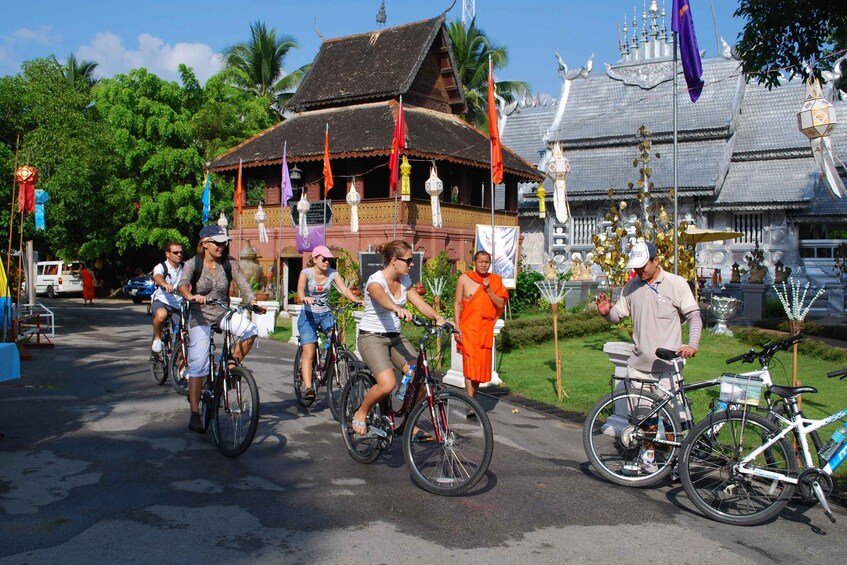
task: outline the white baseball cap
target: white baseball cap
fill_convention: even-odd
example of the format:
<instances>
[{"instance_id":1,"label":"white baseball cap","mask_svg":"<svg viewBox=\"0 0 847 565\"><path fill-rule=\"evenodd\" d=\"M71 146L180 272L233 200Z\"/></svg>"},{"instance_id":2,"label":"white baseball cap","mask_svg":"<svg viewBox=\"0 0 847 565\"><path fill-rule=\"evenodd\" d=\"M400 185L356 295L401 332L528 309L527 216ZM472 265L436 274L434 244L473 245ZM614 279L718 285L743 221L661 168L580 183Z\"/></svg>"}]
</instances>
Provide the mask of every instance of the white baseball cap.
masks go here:
<instances>
[{"instance_id":1,"label":"white baseball cap","mask_svg":"<svg viewBox=\"0 0 847 565\"><path fill-rule=\"evenodd\" d=\"M626 268L629 269L634 269L644 267L650 259L656 256L657 253L655 245L651 242L647 241L637 241L632 247L629 254L629 259Z\"/></svg>"}]
</instances>

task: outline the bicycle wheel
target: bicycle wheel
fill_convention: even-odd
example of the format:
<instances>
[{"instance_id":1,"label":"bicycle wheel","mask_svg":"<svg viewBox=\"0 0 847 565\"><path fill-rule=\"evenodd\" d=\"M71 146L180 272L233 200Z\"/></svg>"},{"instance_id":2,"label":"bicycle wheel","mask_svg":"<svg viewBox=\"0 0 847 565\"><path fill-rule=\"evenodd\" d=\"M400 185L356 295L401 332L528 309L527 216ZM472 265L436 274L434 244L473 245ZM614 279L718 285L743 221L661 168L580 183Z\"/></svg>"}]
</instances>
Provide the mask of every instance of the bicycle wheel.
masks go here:
<instances>
[{"instance_id":1,"label":"bicycle wheel","mask_svg":"<svg viewBox=\"0 0 847 565\"><path fill-rule=\"evenodd\" d=\"M426 398L413 409L404 426L404 458L410 469L413 482L430 493L447 496L461 495L475 486L487 471L493 452L493 434L489 418L477 401L463 392L444 390L434 394L432 409Z\"/></svg>"},{"instance_id":2,"label":"bicycle wheel","mask_svg":"<svg viewBox=\"0 0 847 565\"><path fill-rule=\"evenodd\" d=\"M258 390L252 373L244 367L234 367L227 370L224 386L219 385L220 393L217 399L217 406L212 416L212 429L215 441L220 451L228 457L235 457L243 453L250 445L255 435L258 426L260 407Z\"/></svg>"},{"instance_id":3,"label":"bicycle wheel","mask_svg":"<svg viewBox=\"0 0 847 565\"><path fill-rule=\"evenodd\" d=\"M329 372L326 385L326 399L335 420L341 422L341 404L342 392L345 384L349 381L351 372L351 363L355 363L357 359L350 351L339 349L337 362L328 368Z\"/></svg>"},{"instance_id":4,"label":"bicycle wheel","mask_svg":"<svg viewBox=\"0 0 847 565\"><path fill-rule=\"evenodd\" d=\"M361 463L372 463L382 452L382 440L378 435L371 431L363 435L355 434L352 429L353 416L358 409L370 389L375 383L374 377L368 373L362 372L356 372L346 383L342 392L341 407L341 432L348 452L353 459ZM383 406L378 402L370 411L366 420L369 426L379 427L383 414Z\"/></svg>"},{"instance_id":5,"label":"bicycle wheel","mask_svg":"<svg viewBox=\"0 0 847 565\"><path fill-rule=\"evenodd\" d=\"M758 525L775 518L787 504L794 490L794 485L772 478L759 477L738 473L737 463L780 432L780 428L757 414L734 411L709 417L696 425L684 445L680 460L680 474L684 489L696 507L710 518L720 522L736 525ZM757 469L792 477L796 476L796 457L790 444L785 438L781 438L746 465L747 469Z\"/></svg>"},{"instance_id":6,"label":"bicycle wheel","mask_svg":"<svg viewBox=\"0 0 847 565\"><path fill-rule=\"evenodd\" d=\"M293 381L296 398L299 404L304 407L308 407L311 406L315 399L306 397L306 391L308 387L304 387L301 371L302 345L298 347L298 348L295 354L293 370ZM313 379L315 378L313 374Z\"/></svg>"},{"instance_id":7,"label":"bicycle wheel","mask_svg":"<svg viewBox=\"0 0 847 565\"><path fill-rule=\"evenodd\" d=\"M584 424L583 433L584 450L595 470L608 481L622 486L642 488L655 485L669 475L678 454L678 444L683 436L682 427L678 417L670 403L661 406L664 400L652 393L645 391L616 391L600 399L592 408ZM645 458L651 448L654 454L652 462Z\"/></svg>"},{"instance_id":8,"label":"bicycle wheel","mask_svg":"<svg viewBox=\"0 0 847 565\"><path fill-rule=\"evenodd\" d=\"M149 367L151 375L155 383L159 385L163 385L167 379L166 354L166 349L163 345L162 351L158 354L151 351L150 350Z\"/></svg>"},{"instance_id":9,"label":"bicycle wheel","mask_svg":"<svg viewBox=\"0 0 847 565\"><path fill-rule=\"evenodd\" d=\"M188 348L188 344L183 342L182 333L177 337L171 356L170 354L169 373L172 385L176 392L184 396L188 396L188 360L187 356Z\"/></svg>"}]
</instances>

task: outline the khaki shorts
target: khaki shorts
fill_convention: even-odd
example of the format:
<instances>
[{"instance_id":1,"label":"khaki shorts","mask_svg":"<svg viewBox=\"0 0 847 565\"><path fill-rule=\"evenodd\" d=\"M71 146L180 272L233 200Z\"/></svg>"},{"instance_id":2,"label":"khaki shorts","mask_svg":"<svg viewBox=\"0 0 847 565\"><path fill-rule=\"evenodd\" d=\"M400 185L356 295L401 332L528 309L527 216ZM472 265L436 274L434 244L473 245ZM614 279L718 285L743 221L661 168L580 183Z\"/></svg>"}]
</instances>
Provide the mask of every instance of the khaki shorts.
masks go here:
<instances>
[{"instance_id":1,"label":"khaki shorts","mask_svg":"<svg viewBox=\"0 0 847 565\"><path fill-rule=\"evenodd\" d=\"M368 333L361 331L357 343L358 350L364 362L375 376L393 367L402 372L403 363L414 363L417 357L410 341L401 333L389 336L384 334Z\"/></svg>"}]
</instances>

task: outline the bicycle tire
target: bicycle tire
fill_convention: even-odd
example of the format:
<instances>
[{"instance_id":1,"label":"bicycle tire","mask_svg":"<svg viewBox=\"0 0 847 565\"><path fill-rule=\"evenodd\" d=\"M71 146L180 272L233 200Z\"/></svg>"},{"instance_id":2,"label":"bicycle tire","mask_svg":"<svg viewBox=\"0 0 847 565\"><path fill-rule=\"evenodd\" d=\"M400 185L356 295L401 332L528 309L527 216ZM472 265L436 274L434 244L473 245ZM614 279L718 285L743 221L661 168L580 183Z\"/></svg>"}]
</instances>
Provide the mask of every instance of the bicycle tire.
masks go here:
<instances>
[{"instance_id":1,"label":"bicycle tire","mask_svg":"<svg viewBox=\"0 0 847 565\"><path fill-rule=\"evenodd\" d=\"M780 428L763 417L749 412L732 411L706 418L695 426L684 445L680 460L680 477L685 491L698 510L713 520L734 525L759 525L776 518L789 501L794 490L794 484L736 473L735 464L780 432ZM796 454L786 438L781 438L751 462L751 466L791 477L796 477Z\"/></svg>"},{"instance_id":2,"label":"bicycle tire","mask_svg":"<svg viewBox=\"0 0 847 565\"><path fill-rule=\"evenodd\" d=\"M251 444L257 430L260 413L259 392L252 373L244 367L233 367L228 369L225 378L227 387L220 383L216 402L217 406L212 415L212 429L215 442L221 453L228 457L235 457L241 455ZM228 402L224 403L225 397Z\"/></svg>"},{"instance_id":3,"label":"bicycle tire","mask_svg":"<svg viewBox=\"0 0 847 565\"><path fill-rule=\"evenodd\" d=\"M432 410L426 397L417 404L404 425L404 458L410 470L412 481L427 492L445 496L455 496L463 494L475 486L487 472L492 457L494 444L492 428L487 414L475 399L460 391L442 390L434 394Z\"/></svg>"},{"instance_id":4,"label":"bicycle tire","mask_svg":"<svg viewBox=\"0 0 847 565\"><path fill-rule=\"evenodd\" d=\"M204 433L210 427L213 413L213 395L209 385L208 377L207 379L205 379L202 387L199 405L202 429Z\"/></svg>"},{"instance_id":5,"label":"bicycle tire","mask_svg":"<svg viewBox=\"0 0 847 565\"><path fill-rule=\"evenodd\" d=\"M167 370L167 353L163 341L163 346L162 350L158 355L151 350L149 360L149 368L151 376L157 385L163 385L167 379L168 375Z\"/></svg>"},{"instance_id":6,"label":"bicycle tire","mask_svg":"<svg viewBox=\"0 0 847 565\"><path fill-rule=\"evenodd\" d=\"M368 372L356 372L345 385L342 392L341 407L341 431L347 451L354 460L360 463L368 464L377 459L382 452L381 439L372 432L364 435L355 434L352 429L353 416L360 406L367 393L376 382L374 377ZM377 403L370 411L367 417L368 426L378 425L383 416L383 408L382 403Z\"/></svg>"},{"instance_id":7,"label":"bicycle tire","mask_svg":"<svg viewBox=\"0 0 847 565\"><path fill-rule=\"evenodd\" d=\"M344 386L349 380L353 365L357 360L354 354L347 350L339 348L337 363L329 366L326 382L326 400L329 406L331 414L336 421L341 422L341 399Z\"/></svg>"},{"instance_id":8,"label":"bicycle tire","mask_svg":"<svg viewBox=\"0 0 847 565\"><path fill-rule=\"evenodd\" d=\"M591 409L583 427L583 446L592 466L603 478L615 484L628 487L641 488L653 486L664 480L670 473L679 451L679 446L667 444L655 445L657 439L661 439L661 427L666 439L680 441L683 435L682 426L670 403L663 405L648 422L644 421L646 415L652 413L655 408L663 403L664 399L648 391L622 391L612 392L600 399ZM654 456L655 471L641 470L641 452L649 448L649 443L654 443ZM657 430L643 428L652 427L655 419Z\"/></svg>"},{"instance_id":9,"label":"bicycle tire","mask_svg":"<svg viewBox=\"0 0 847 565\"><path fill-rule=\"evenodd\" d=\"M295 352L293 371L293 383L295 395L298 402L302 407L307 408L313 404L315 398L307 398L305 394L308 387L304 387L301 371L302 343Z\"/></svg>"},{"instance_id":10,"label":"bicycle tire","mask_svg":"<svg viewBox=\"0 0 847 565\"><path fill-rule=\"evenodd\" d=\"M189 367L187 357L188 345L183 342L182 334L178 334L174 347L172 355L170 355L169 374L173 388L178 393L184 396L188 395L189 382L188 371Z\"/></svg>"}]
</instances>

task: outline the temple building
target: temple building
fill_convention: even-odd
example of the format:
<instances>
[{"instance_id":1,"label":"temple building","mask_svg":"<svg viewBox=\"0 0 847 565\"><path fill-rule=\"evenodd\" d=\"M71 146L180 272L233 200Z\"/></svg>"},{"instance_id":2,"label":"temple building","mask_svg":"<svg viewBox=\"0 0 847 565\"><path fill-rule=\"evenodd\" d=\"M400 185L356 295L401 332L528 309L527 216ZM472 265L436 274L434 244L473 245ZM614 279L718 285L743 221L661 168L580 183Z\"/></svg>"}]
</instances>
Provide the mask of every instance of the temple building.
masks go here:
<instances>
[{"instance_id":1,"label":"temple building","mask_svg":"<svg viewBox=\"0 0 847 565\"><path fill-rule=\"evenodd\" d=\"M796 115L805 100L805 85L798 79L771 90L746 80L728 44L719 56L703 59L703 90L697 103L691 103L679 68L678 145L678 186L679 220L686 219L701 228L734 230L744 235L734 240L699 244L697 248L697 268L710 278L716 268L728 282L733 262L741 263L758 241L770 270L768 282L773 281L774 263L779 261L792 268L795 274L820 286L839 281L833 258L834 250L847 236L847 198L835 198L813 158L808 137L799 131ZM639 22L633 19L631 32L625 25L620 40L620 61L605 65L605 72L593 72L591 59L581 69L571 70L558 58L562 89L559 99L540 97L506 108L505 124L501 130L504 144L545 171L552 145L559 143L571 167L565 183L570 212L567 222L557 222L553 209L554 184L549 178L544 181L548 211L540 218L537 184L521 183L520 220L525 263L538 268L552 258L564 272L575 258L585 260L593 248L592 236L604 229L604 215L615 202L628 201L631 225L638 218L641 208L637 199L639 170L632 165L639 156L639 130L643 125L652 132L652 196L669 200L673 185L673 69L671 36L654 0ZM838 159L847 161L847 126L836 127L831 139ZM847 99L825 83L824 92L843 121L847 118ZM843 167L838 167L842 179L847 175Z\"/></svg>"},{"instance_id":2,"label":"temple building","mask_svg":"<svg viewBox=\"0 0 847 565\"><path fill-rule=\"evenodd\" d=\"M260 185L265 188L264 213L269 242L260 243L255 202L244 206L242 217L229 225L233 237L251 241L265 266L280 265L285 293L294 288L304 258L295 245L299 200L304 190L310 203L308 229L325 226L325 240L330 249L343 249L353 255L395 238L405 240L428 258L445 250L453 260L469 261L474 246L476 224L491 224L490 148L487 135L462 119L466 104L443 14L435 19L324 41L311 68L286 108L296 113L292 117L238 145L209 164L211 172L235 176L241 166L245 187ZM536 166L504 148L504 182L494 202L497 225L517 226L518 183L543 180ZM406 132L406 154L411 165L409 201L397 201L390 196L388 160L401 96L403 103ZM288 208L280 206L281 168L284 144L295 192ZM441 209L441 226L433 227L433 198L424 188L434 164L444 192L435 196ZM323 162L326 130L329 134L329 153L335 186L324 197ZM348 196L352 187L358 194L358 232L352 229Z\"/></svg>"}]
</instances>

